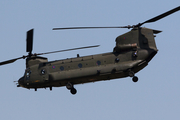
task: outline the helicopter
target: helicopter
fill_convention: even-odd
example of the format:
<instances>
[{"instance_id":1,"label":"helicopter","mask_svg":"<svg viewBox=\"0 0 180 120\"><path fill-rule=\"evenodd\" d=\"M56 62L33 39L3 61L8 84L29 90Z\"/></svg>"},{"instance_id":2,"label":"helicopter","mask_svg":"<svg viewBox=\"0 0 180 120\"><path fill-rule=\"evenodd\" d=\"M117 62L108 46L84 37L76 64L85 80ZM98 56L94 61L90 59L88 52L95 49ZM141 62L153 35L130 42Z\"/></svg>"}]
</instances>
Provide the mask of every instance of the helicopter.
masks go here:
<instances>
[{"instance_id":1,"label":"helicopter","mask_svg":"<svg viewBox=\"0 0 180 120\"><path fill-rule=\"evenodd\" d=\"M80 56L77 53L77 57L58 60L52 61L48 61L47 57L41 57L40 55L55 53L88 48L99 47L99 45L75 48L57 51L42 53L32 53L33 47L33 33L34 29L27 31L26 46L26 51L28 54L21 57L16 58L1 62L0 61L0 65L3 65L15 62L17 60L22 59L26 59L26 67L24 75L17 81L17 87L23 87L29 89L33 89L36 91L40 88L48 88L52 91L52 87L60 87L65 86L73 95L77 93L77 91L74 86L74 85L86 83L116 79L118 78L131 77L133 82L138 82L138 77L134 75L141 70L148 65L148 64L157 53L158 51L155 40L156 35L162 31L141 27L143 24L148 23L155 22L163 18L180 10L180 6L159 15L144 22L135 25L121 26L95 27L73 27L57 28L53 28L53 30L59 30L82 29L88 29L111 28L125 28L132 29L128 32L118 36L115 40L116 44L112 52L100 54L85 56Z\"/></svg>"}]
</instances>

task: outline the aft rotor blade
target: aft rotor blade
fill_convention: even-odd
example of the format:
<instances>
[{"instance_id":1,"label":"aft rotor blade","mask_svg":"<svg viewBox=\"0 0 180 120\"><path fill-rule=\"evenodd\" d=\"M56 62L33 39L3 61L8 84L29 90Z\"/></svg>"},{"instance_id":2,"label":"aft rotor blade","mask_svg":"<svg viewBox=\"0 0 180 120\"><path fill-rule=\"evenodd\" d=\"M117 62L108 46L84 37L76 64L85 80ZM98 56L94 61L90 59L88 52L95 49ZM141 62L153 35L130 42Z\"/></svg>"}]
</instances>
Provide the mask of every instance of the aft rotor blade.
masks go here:
<instances>
[{"instance_id":1,"label":"aft rotor blade","mask_svg":"<svg viewBox=\"0 0 180 120\"><path fill-rule=\"evenodd\" d=\"M34 29L32 29L28 31L27 34L26 43L27 41L26 52L27 52L31 53L33 48L33 33Z\"/></svg>"},{"instance_id":2,"label":"aft rotor blade","mask_svg":"<svg viewBox=\"0 0 180 120\"><path fill-rule=\"evenodd\" d=\"M175 8L162 14L148 20L144 22L137 25L136 26L136 27L140 27L142 25L146 23L154 22L159 20L169 15L174 13L175 12L179 11L180 10L180 6L179 6Z\"/></svg>"},{"instance_id":3,"label":"aft rotor blade","mask_svg":"<svg viewBox=\"0 0 180 120\"><path fill-rule=\"evenodd\" d=\"M61 30L74 29L100 29L104 28L102 29L107 28L128 28L128 26L108 26L106 27L73 27L59 28L53 28L53 30Z\"/></svg>"},{"instance_id":4,"label":"aft rotor blade","mask_svg":"<svg viewBox=\"0 0 180 120\"><path fill-rule=\"evenodd\" d=\"M9 60L1 62L0 61L0 66L3 65L15 62L16 60L20 59L24 58L23 59L27 57L28 56L25 56L21 57Z\"/></svg>"},{"instance_id":5,"label":"aft rotor blade","mask_svg":"<svg viewBox=\"0 0 180 120\"><path fill-rule=\"evenodd\" d=\"M89 46L76 48L69 49L56 51L51 52L41 53L35 54L38 55L50 54L53 53L62 52L74 50L83 49L95 47L99 47L101 45L96 45L94 46Z\"/></svg>"}]
</instances>

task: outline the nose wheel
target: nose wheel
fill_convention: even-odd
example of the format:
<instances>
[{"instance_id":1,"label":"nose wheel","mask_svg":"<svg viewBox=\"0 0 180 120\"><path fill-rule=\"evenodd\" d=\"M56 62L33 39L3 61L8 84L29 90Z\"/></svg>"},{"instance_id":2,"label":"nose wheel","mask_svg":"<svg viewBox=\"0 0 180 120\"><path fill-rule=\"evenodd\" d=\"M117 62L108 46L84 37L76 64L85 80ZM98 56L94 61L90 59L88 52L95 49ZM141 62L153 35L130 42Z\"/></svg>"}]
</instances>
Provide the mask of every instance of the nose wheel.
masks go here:
<instances>
[{"instance_id":1,"label":"nose wheel","mask_svg":"<svg viewBox=\"0 0 180 120\"><path fill-rule=\"evenodd\" d=\"M138 81L138 77L134 75L136 74L132 71L130 69L129 71L129 76L133 78L132 79L133 82L137 82Z\"/></svg>"},{"instance_id":2,"label":"nose wheel","mask_svg":"<svg viewBox=\"0 0 180 120\"><path fill-rule=\"evenodd\" d=\"M72 83L68 82L66 86L67 89L70 90L71 94L75 95L77 92L77 91L74 87Z\"/></svg>"}]
</instances>

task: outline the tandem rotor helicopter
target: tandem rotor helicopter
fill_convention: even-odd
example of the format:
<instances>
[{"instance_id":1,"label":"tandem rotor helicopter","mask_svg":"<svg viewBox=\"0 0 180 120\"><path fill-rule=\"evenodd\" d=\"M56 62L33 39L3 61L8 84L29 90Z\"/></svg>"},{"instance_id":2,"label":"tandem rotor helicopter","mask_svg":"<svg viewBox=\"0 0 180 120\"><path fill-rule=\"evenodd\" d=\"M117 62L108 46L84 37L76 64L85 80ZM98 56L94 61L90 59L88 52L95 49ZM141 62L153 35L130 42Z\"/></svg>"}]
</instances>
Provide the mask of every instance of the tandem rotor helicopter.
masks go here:
<instances>
[{"instance_id":1,"label":"tandem rotor helicopter","mask_svg":"<svg viewBox=\"0 0 180 120\"><path fill-rule=\"evenodd\" d=\"M53 53L74 50L87 48L98 47L99 45L83 47L64 50L50 52L44 53L32 54L33 44L33 28L27 32L27 37L26 42L27 40L26 52L28 52L28 55L9 60L0 63L0 65L3 65L15 62L17 60L22 59L26 59L26 69L24 75L18 81L17 87L23 87L29 89L35 89L36 92L38 88L48 88L52 91L52 87L60 87L65 86L72 94L76 94L77 90L74 87L74 85L78 84L94 82L98 81L116 79L116 78L131 77L133 82L137 82L139 77L135 76L135 72L136 73L148 65L148 63L156 54L158 50L155 41L154 36L162 31L146 28L141 26L146 23L155 22L171 14L180 10L180 6L169 11L143 22L136 25L121 26L107 27L79 27L57 28L52 29L54 30L77 29L83 29L106 28L127 28L132 30L124 34L117 37L116 40L116 45L112 52L94 55L80 57L77 53L77 58L72 58L53 61L48 61L48 59L44 57L38 56L41 55Z\"/></svg>"}]
</instances>

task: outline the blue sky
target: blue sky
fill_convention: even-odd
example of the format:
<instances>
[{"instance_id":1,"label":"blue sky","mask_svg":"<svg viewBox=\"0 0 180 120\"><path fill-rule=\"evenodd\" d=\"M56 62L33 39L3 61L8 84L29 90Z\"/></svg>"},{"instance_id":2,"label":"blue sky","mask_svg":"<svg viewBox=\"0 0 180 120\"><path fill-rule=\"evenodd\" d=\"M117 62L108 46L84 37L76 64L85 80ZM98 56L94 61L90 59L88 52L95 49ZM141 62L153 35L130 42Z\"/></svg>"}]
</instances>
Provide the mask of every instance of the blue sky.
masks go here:
<instances>
[{"instance_id":1,"label":"blue sky","mask_svg":"<svg viewBox=\"0 0 180 120\"><path fill-rule=\"evenodd\" d=\"M133 83L129 77L125 78L80 85L74 86L79 92L75 95L71 95L65 87L55 88L51 91L48 89L40 89L36 92L33 90L29 90L22 88L17 88L13 81L17 80L24 74L25 66L25 60L20 60L4 66L0 66L0 78L1 82L0 87L0 118L3 120L42 120L56 119L71 120L111 120L133 120L157 120L161 119L166 120L172 119L179 120L180 116L180 97L179 62L180 58L179 54L180 36L179 37L180 29L180 11L153 23L145 24L142 26L164 31L156 36L156 40L157 46L159 50L157 54L145 69L136 74L139 78L138 83ZM0 24L0 56L0 61L2 61L26 55L26 32L30 29L34 28L34 41L33 52L36 53L46 52L98 44L102 46L97 48L82 50L46 55L43 57L48 57L48 61L74 57L78 54L84 56L94 54L98 54L112 51L115 45L115 39L116 37L129 31L128 29L108 29L86 30L76 30L54 31L51 28L58 27L85 26L116 26L133 25L145 21L180 5L180 0L169 1L171 0L161 1L153 0L149 1L139 0L128 0L124 1L120 0L107 0L101 1L93 0L89 1L79 0L68 0L64 1L54 0L51 1L47 0L32 1L22 0L0 1L0 13L1 17Z\"/></svg>"}]
</instances>

